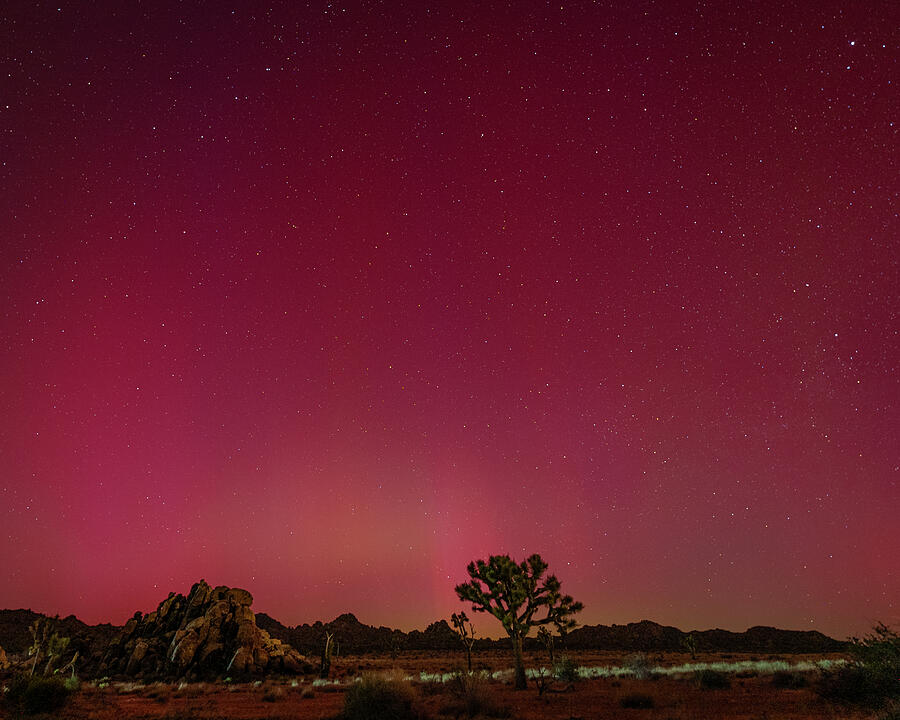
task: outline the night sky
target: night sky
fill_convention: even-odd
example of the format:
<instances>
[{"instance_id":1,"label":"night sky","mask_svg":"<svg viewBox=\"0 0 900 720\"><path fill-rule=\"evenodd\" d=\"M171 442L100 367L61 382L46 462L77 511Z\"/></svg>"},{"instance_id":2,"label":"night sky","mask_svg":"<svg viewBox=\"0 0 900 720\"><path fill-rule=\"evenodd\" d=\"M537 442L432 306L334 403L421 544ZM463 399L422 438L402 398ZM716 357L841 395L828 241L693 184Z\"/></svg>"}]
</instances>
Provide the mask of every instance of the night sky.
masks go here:
<instances>
[{"instance_id":1,"label":"night sky","mask_svg":"<svg viewBox=\"0 0 900 720\"><path fill-rule=\"evenodd\" d=\"M255 608L291 625L353 612L364 622L412 630L464 608L453 593L470 559L539 553L584 608L581 623L626 623L646 618L686 629L766 624L844 636L900 620L900 321L897 129L900 5L890 2L511 2L13 2L0 8L0 299L0 605L118 623L200 579L250 589ZM482 633L502 631L487 617Z\"/></svg>"}]
</instances>

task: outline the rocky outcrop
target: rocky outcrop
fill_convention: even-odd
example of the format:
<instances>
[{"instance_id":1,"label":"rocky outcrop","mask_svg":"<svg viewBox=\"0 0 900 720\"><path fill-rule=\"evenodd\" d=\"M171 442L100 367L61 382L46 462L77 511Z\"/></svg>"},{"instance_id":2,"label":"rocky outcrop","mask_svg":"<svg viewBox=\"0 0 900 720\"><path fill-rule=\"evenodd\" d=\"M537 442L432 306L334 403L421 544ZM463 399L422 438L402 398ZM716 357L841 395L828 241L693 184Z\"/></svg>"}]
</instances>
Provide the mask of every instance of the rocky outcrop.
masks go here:
<instances>
[{"instance_id":1,"label":"rocky outcrop","mask_svg":"<svg viewBox=\"0 0 900 720\"><path fill-rule=\"evenodd\" d=\"M188 596L172 593L152 612L146 615L138 613L126 624L120 635L111 642L100 664L100 673L136 677L203 677L230 676L239 677L269 673L295 674L310 669L306 659L290 646L257 627L254 614L250 607L254 598L247 590L222 586L212 588L202 580L193 586Z\"/></svg>"},{"instance_id":2,"label":"rocky outcrop","mask_svg":"<svg viewBox=\"0 0 900 720\"><path fill-rule=\"evenodd\" d=\"M0 672L7 670L10 666L10 663L5 652L1 646L0 649Z\"/></svg>"}]
</instances>

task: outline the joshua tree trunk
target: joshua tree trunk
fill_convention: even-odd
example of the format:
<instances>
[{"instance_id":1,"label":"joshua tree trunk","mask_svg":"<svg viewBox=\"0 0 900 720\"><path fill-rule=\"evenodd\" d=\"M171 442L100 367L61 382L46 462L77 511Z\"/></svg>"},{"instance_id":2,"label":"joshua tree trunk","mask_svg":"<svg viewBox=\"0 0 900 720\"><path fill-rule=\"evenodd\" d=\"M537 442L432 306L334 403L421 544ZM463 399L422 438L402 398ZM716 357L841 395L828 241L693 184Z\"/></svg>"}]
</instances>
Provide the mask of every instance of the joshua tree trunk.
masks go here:
<instances>
[{"instance_id":1,"label":"joshua tree trunk","mask_svg":"<svg viewBox=\"0 0 900 720\"><path fill-rule=\"evenodd\" d=\"M322 654L320 672L319 676L323 679L327 679L330 673L332 653L334 638L333 633L325 632L325 643Z\"/></svg>"},{"instance_id":2,"label":"joshua tree trunk","mask_svg":"<svg viewBox=\"0 0 900 720\"><path fill-rule=\"evenodd\" d=\"M515 690L526 690L527 684L523 656L523 640L521 634L517 632L511 635L513 645L515 662Z\"/></svg>"},{"instance_id":3,"label":"joshua tree trunk","mask_svg":"<svg viewBox=\"0 0 900 720\"><path fill-rule=\"evenodd\" d=\"M467 660L467 665L468 673L472 674L472 650L471 646L467 644L466 646Z\"/></svg>"}]
</instances>

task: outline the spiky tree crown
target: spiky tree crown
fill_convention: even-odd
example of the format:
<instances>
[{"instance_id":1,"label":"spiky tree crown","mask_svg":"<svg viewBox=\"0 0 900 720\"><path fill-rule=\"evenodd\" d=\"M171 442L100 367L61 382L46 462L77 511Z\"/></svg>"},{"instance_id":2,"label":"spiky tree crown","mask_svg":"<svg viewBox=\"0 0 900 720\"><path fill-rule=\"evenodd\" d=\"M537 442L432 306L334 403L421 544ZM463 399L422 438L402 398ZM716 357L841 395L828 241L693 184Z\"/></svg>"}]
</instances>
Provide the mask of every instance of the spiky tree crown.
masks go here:
<instances>
[{"instance_id":1,"label":"spiky tree crown","mask_svg":"<svg viewBox=\"0 0 900 720\"><path fill-rule=\"evenodd\" d=\"M560 592L560 583L554 575L543 577L549 565L538 554L534 554L521 563L516 563L507 555L490 556L487 562L480 560L470 563L467 569L471 581L456 586L455 591L461 600L471 602L473 612L489 612L499 619L510 635L526 636L531 627L553 624L561 630L568 630L578 624L571 616L583 609L583 604ZM543 609L547 614L540 616Z\"/></svg>"}]
</instances>

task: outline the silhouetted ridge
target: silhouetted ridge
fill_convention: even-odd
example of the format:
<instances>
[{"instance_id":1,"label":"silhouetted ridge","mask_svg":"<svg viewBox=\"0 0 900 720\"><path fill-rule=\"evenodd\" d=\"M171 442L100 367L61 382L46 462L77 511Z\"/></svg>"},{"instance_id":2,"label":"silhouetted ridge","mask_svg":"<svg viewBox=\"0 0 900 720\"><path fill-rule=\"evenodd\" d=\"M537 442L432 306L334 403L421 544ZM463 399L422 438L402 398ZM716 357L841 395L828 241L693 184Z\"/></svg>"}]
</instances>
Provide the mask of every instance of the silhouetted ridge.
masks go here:
<instances>
[{"instance_id":1,"label":"silhouetted ridge","mask_svg":"<svg viewBox=\"0 0 900 720\"><path fill-rule=\"evenodd\" d=\"M72 616L57 621L61 635L72 637L72 647L80 651L79 669L86 677L96 673L151 677L162 675L208 675L234 673L293 672L311 667L300 654L316 657L321 654L326 631L334 635L336 654L385 654L403 651L462 651L462 644L445 619L432 623L423 631L405 631L365 625L353 613L343 613L330 622L287 626L264 613L250 612L251 594L243 590L209 586L202 581L193 587L189 596L171 594L152 614L137 613L123 629L108 624L89 626ZM756 625L741 633L718 629L693 631L699 652L796 653L842 652L847 645L816 631L785 630ZM645 620L625 625L590 625L573 629L559 645L574 650L664 651L683 652L686 631ZM0 610L0 645L10 657L26 653L31 641L29 626L43 614L21 610ZM475 650L508 649L508 639L477 638ZM525 640L527 649L540 649L534 636Z\"/></svg>"}]
</instances>

